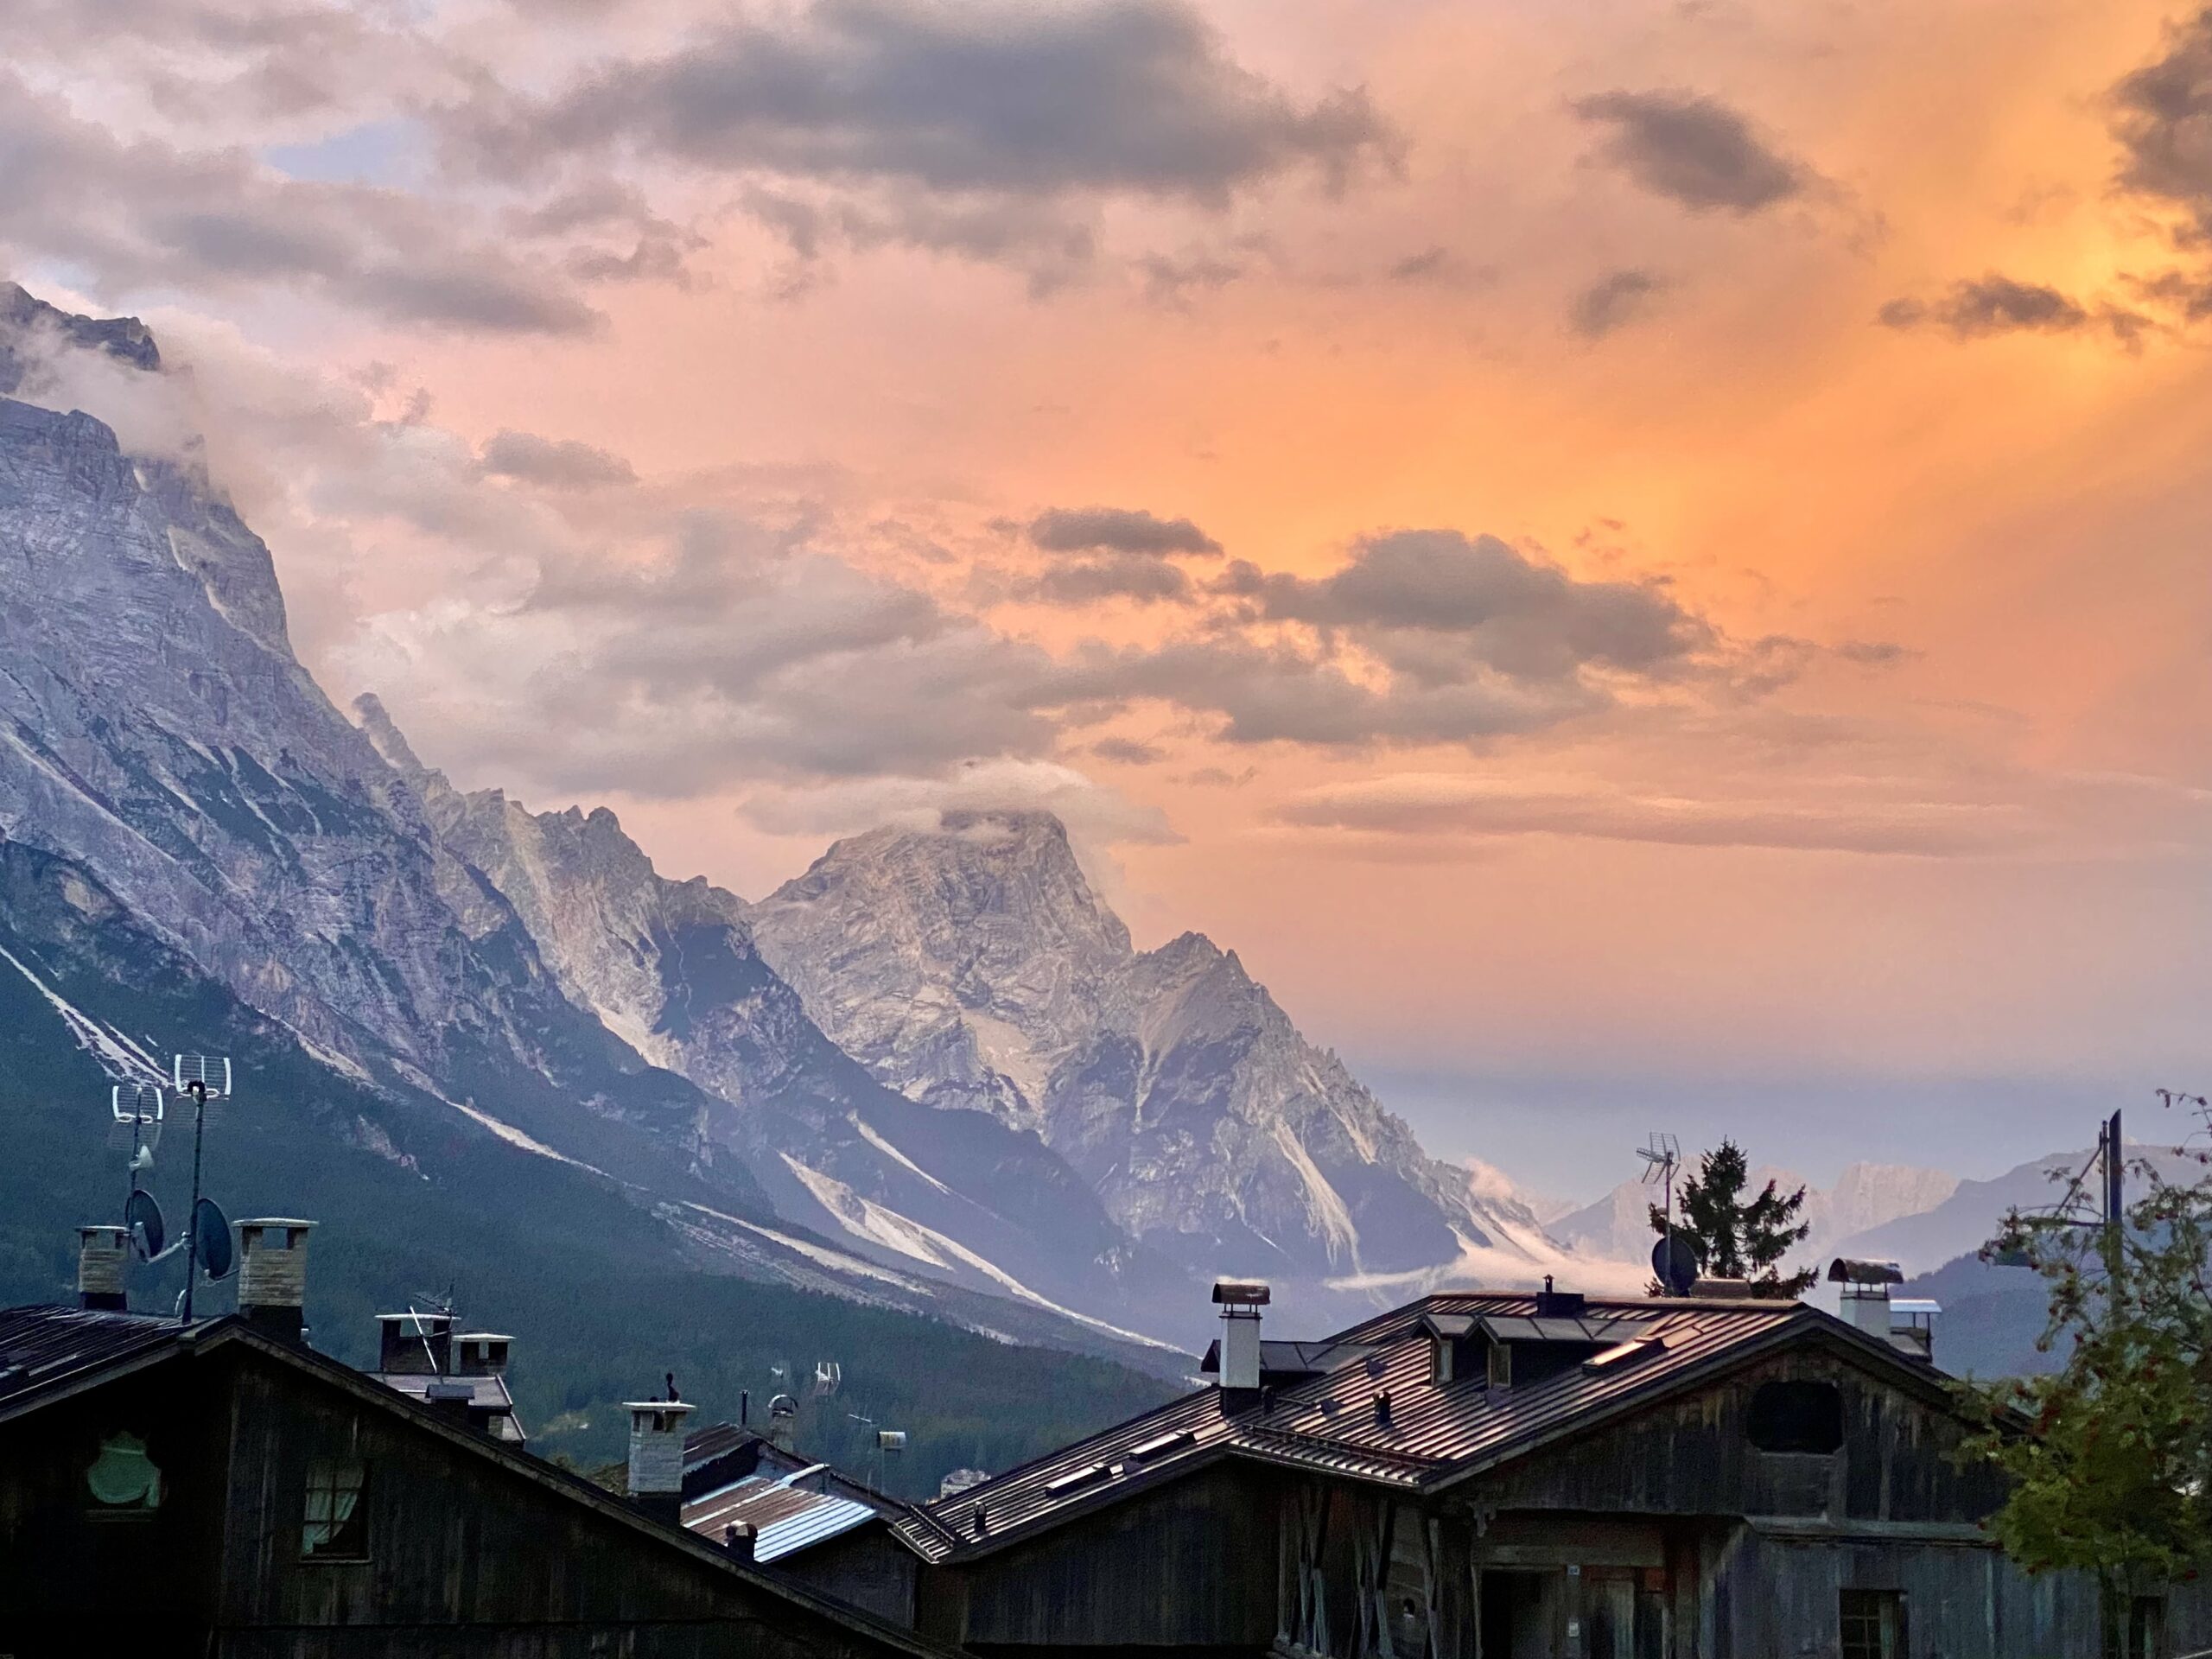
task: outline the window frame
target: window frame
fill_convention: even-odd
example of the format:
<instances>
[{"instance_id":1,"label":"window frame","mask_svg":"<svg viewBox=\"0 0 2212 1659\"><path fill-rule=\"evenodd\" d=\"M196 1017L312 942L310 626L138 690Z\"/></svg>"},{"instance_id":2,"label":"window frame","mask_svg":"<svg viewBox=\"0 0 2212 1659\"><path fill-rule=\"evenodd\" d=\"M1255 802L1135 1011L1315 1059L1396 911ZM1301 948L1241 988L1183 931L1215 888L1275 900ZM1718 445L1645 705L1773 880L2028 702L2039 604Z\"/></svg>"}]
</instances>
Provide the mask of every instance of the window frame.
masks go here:
<instances>
[{"instance_id":1,"label":"window frame","mask_svg":"<svg viewBox=\"0 0 2212 1659\"><path fill-rule=\"evenodd\" d=\"M371 1560L372 1542L370 1523L371 1466L367 1459L356 1456L318 1456L310 1459L302 1479L298 1559L308 1564L359 1564ZM320 1520L315 1515L317 1493L327 1493L334 1510L338 1494L351 1490L354 1500L343 1516L333 1521L327 1512ZM327 1538L319 1544L310 1538L311 1530L324 1524L331 1528ZM353 1476L350 1486L343 1476L349 1470Z\"/></svg>"},{"instance_id":2,"label":"window frame","mask_svg":"<svg viewBox=\"0 0 2212 1659\"><path fill-rule=\"evenodd\" d=\"M1886 1587L1847 1586L1838 1589L1838 1650L1840 1659L1908 1659L1909 1643L1908 1599L1904 1590ZM1871 1625L1871 1646L1865 1628L1854 1634L1853 1625ZM1894 1614L1885 1622L1885 1614Z\"/></svg>"}]
</instances>

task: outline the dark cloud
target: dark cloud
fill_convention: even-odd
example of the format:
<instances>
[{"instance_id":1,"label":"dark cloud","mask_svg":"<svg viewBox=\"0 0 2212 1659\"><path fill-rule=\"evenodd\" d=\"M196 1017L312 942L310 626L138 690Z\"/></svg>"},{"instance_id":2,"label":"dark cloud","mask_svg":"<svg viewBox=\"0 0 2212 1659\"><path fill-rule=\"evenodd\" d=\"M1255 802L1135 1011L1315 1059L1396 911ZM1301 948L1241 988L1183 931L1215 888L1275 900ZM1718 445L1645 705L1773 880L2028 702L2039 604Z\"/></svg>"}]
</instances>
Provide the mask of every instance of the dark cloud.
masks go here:
<instances>
[{"instance_id":1,"label":"dark cloud","mask_svg":"<svg viewBox=\"0 0 2212 1659\"><path fill-rule=\"evenodd\" d=\"M1346 91L1304 105L1234 62L1195 7L1178 0L1090 0L1071 6L944 8L908 0L821 0L795 19L733 22L669 56L609 62L544 101L502 97L449 112L453 141L500 171L526 171L551 155L626 146L709 168L842 181L901 181L939 193L1027 195L1125 192L1223 203L1239 190L1303 167L1338 181L1392 144L1390 131L1361 91Z\"/></svg>"},{"instance_id":2,"label":"dark cloud","mask_svg":"<svg viewBox=\"0 0 2212 1659\"><path fill-rule=\"evenodd\" d=\"M1116 764L1134 766L1144 766L1154 764L1166 758L1166 751L1155 746L1124 738L1110 737L1100 740L1090 746L1090 752L1100 759Z\"/></svg>"},{"instance_id":3,"label":"dark cloud","mask_svg":"<svg viewBox=\"0 0 2212 1659\"><path fill-rule=\"evenodd\" d=\"M1661 677L1683 670L1716 642L1712 626L1683 608L1662 585L1649 582L1581 581L1556 566L1526 556L1493 536L1470 537L1452 530L1399 531L1363 542L1344 569L1320 579L1261 572L1239 561L1216 586L1218 592L1243 600L1264 618L1303 622L1349 638L1414 681L1440 685L1481 671L1523 681L1567 681L1590 667Z\"/></svg>"},{"instance_id":4,"label":"dark cloud","mask_svg":"<svg viewBox=\"0 0 2212 1659\"><path fill-rule=\"evenodd\" d=\"M1054 563L1016 590L1019 596L1075 608L1117 597L1143 604L1183 601L1193 595L1193 585L1181 569L1160 558L1140 554L1123 553Z\"/></svg>"},{"instance_id":5,"label":"dark cloud","mask_svg":"<svg viewBox=\"0 0 2212 1659\"><path fill-rule=\"evenodd\" d=\"M1106 551L1156 558L1174 555L1217 556L1222 546L1186 518L1164 519L1146 510L1096 506L1079 509L1053 508L1037 515L1026 528L1029 541L1043 550L1058 553Z\"/></svg>"},{"instance_id":6,"label":"dark cloud","mask_svg":"<svg viewBox=\"0 0 2212 1659\"><path fill-rule=\"evenodd\" d=\"M635 483L637 475L628 461L610 451L574 440L556 440L525 432L503 429L485 443L480 455L484 473L557 490L583 492Z\"/></svg>"},{"instance_id":7,"label":"dark cloud","mask_svg":"<svg viewBox=\"0 0 2212 1659\"><path fill-rule=\"evenodd\" d=\"M1709 97L1684 93L1615 91L1580 99L1573 108L1583 120L1611 129L1602 151L1606 160L1648 189L1696 212L1721 211L1740 215L1752 214L1802 194L1814 176L1802 164L1767 146L1740 113Z\"/></svg>"},{"instance_id":8,"label":"dark cloud","mask_svg":"<svg viewBox=\"0 0 2212 1659\"><path fill-rule=\"evenodd\" d=\"M1967 340L2022 333L2066 334L2094 329L2133 349L2151 326L2149 318L2107 303L2091 307L2049 285L2022 282L1994 272L1955 283L1941 299L1931 302L1904 297L1884 304L1876 315L1882 326L1902 330L1924 327L1939 328L1956 339Z\"/></svg>"},{"instance_id":9,"label":"dark cloud","mask_svg":"<svg viewBox=\"0 0 2212 1659\"><path fill-rule=\"evenodd\" d=\"M2212 10L2207 9L2170 29L2161 57L2123 79L2111 92L2114 132L2123 146L2125 158L2118 179L2123 188L2181 208L2190 214L2198 236L2212 234Z\"/></svg>"},{"instance_id":10,"label":"dark cloud","mask_svg":"<svg viewBox=\"0 0 2212 1659\"><path fill-rule=\"evenodd\" d=\"M389 321L491 332L574 334L595 327L597 315L563 279L467 232L466 219L397 190L283 178L238 150L186 151L154 140L125 142L0 70L0 246L83 267L105 287L123 292L191 288L291 287Z\"/></svg>"},{"instance_id":11,"label":"dark cloud","mask_svg":"<svg viewBox=\"0 0 2212 1659\"><path fill-rule=\"evenodd\" d=\"M1576 296L1569 308L1568 322L1574 333L1586 339L1599 339L1643 317L1669 285L1666 280L1647 270L1630 268L1609 272Z\"/></svg>"},{"instance_id":12,"label":"dark cloud","mask_svg":"<svg viewBox=\"0 0 2212 1659\"><path fill-rule=\"evenodd\" d=\"M1472 265L1449 248L1438 244L1394 261L1386 272L1392 282L1445 287L1471 287L1495 280L1497 272L1494 267Z\"/></svg>"}]
</instances>

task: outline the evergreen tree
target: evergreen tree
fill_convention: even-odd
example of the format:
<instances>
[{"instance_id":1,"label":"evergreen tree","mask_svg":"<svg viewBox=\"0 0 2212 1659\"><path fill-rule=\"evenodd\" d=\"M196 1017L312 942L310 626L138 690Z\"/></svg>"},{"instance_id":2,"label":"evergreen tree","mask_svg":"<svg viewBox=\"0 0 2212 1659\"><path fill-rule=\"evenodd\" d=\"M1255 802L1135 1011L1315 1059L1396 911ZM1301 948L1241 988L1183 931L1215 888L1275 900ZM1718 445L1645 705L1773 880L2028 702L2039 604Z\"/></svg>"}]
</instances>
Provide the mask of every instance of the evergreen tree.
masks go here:
<instances>
[{"instance_id":1,"label":"evergreen tree","mask_svg":"<svg viewBox=\"0 0 2212 1659\"><path fill-rule=\"evenodd\" d=\"M1673 1230L1694 1243L1707 1277L1746 1280L1755 1295L1779 1300L1797 1298L1816 1281L1816 1272L1808 1268L1784 1275L1780 1265L1789 1252L1811 1232L1810 1224L1796 1220L1807 1198L1804 1186L1784 1197L1772 1179L1747 1203L1743 1196L1750 1178L1746 1154L1726 1137L1718 1147L1701 1154L1696 1173L1685 1177L1677 1191L1679 1212ZM1654 1230L1662 1236L1669 1230L1664 1210L1651 1205L1649 1217Z\"/></svg>"}]
</instances>

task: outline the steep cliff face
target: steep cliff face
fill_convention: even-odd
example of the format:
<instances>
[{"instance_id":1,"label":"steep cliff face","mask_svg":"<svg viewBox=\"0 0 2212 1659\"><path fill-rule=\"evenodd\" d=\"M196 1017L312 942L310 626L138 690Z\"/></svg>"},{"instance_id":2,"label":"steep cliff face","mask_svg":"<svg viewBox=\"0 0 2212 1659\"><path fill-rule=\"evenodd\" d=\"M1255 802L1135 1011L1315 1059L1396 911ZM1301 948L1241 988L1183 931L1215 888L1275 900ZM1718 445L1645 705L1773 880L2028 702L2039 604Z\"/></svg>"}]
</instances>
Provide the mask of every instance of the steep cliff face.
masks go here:
<instances>
[{"instance_id":1,"label":"steep cliff face","mask_svg":"<svg viewBox=\"0 0 2212 1659\"><path fill-rule=\"evenodd\" d=\"M191 461L127 454L111 428L84 413L0 396L0 608L10 620L0 669L0 845L49 856L104 895L130 928L295 1038L349 1084L443 1104L459 1132L604 1173L678 1223L671 1242L735 1270L809 1273L852 1293L931 1300L932 1282L1027 1303L995 1319L999 1328L1071 1330L1127 1311L1133 1252L1081 1180L1034 1138L996 1125L954 1125L887 1090L826 1039L753 947L738 899L704 883L664 881L607 812L533 815L494 791L466 797L420 763L378 706L347 720L292 655L270 554ZM0 296L0 385L32 393L59 352L99 351L132 373L162 373L159 354L138 325L63 317L11 290Z\"/></svg>"},{"instance_id":2,"label":"steep cliff face","mask_svg":"<svg viewBox=\"0 0 2212 1659\"><path fill-rule=\"evenodd\" d=\"M0 397L0 606L10 617L10 647L0 664L0 836L78 863L147 927L238 995L346 1066L429 1089L595 1164L640 1175L696 1139L712 1103L679 1078L653 1069L566 998L512 906L437 838L415 790L335 709L292 654L270 552L189 463L124 454L112 429L87 415ZM74 332L147 374L159 360L135 327L91 324ZM766 1207L750 1177L734 1162L709 1181L734 1204ZM75 337L40 318L35 346Z\"/></svg>"},{"instance_id":3,"label":"steep cliff face","mask_svg":"<svg viewBox=\"0 0 2212 1659\"><path fill-rule=\"evenodd\" d=\"M1043 813L950 814L932 833L888 826L846 842L755 908L752 917L765 951L842 1048L915 1097L933 1104L985 1109L1017 1126L1043 1128L1049 1077L1091 1028L1133 952L1126 927L1094 894L1057 820Z\"/></svg>"},{"instance_id":4,"label":"steep cliff face","mask_svg":"<svg viewBox=\"0 0 2212 1659\"><path fill-rule=\"evenodd\" d=\"M534 814L496 790L464 794L419 761L375 698L362 698L355 711L378 752L416 791L439 842L483 878L522 923L565 994L652 1063L679 1073L734 1109L713 1118L706 1135L741 1158L784 1215L850 1239L889 1262L920 1268L976 1289L1065 1307L1110 1324L1145 1321L1145 1300L1166 1287L1172 1274L1131 1244L1085 1183L1034 1135L993 1118L949 1117L891 1091L821 1033L798 995L760 956L739 898L703 880L664 879L606 808Z\"/></svg>"},{"instance_id":5,"label":"steep cliff face","mask_svg":"<svg viewBox=\"0 0 2212 1659\"><path fill-rule=\"evenodd\" d=\"M1090 1181L1115 1219L1137 1240L1202 1273L1230 1269L1323 1278L1415 1273L1453 1262L1469 1248L1521 1252L1542 1232L1521 1207L1476 1201L1460 1173L1427 1160L1408 1129L1327 1054L1310 1045L1237 959L1195 933L1142 954L1084 876L1060 823L1042 813L960 813L931 827L887 827L842 842L751 912L760 948L836 1041L914 1099L979 1109L1035 1128Z\"/></svg>"}]
</instances>

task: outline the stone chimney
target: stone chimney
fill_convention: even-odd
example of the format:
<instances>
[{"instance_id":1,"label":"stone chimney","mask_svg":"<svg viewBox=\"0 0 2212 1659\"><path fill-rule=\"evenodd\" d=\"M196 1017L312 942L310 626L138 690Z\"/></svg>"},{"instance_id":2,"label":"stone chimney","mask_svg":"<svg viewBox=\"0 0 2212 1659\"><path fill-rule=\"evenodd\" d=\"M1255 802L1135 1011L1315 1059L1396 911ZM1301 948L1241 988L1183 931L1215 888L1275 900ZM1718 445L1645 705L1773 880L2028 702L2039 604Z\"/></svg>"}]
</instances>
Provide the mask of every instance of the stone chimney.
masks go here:
<instances>
[{"instance_id":1,"label":"stone chimney","mask_svg":"<svg viewBox=\"0 0 2212 1659\"><path fill-rule=\"evenodd\" d=\"M308 1238L314 1222L293 1218L257 1218L235 1223L238 1242L238 1311L253 1326L289 1343L303 1345L306 1337L303 1314Z\"/></svg>"},{"instance_id":2,"label":"stone chimney","mask_svg":"<svg viewBox=\"0 0 2212 1659\"><path fill-rule=\"evenodd\" d=\"M671 1525L681 1525L682 1484L687 1416L694 1408L691 1404L671 1399L625 1402L631 1417L626 1491L632 1503L641 1510Z\"/></svg>"},{"instance_id":3,"label":"stone chimney","mask_svg":"<svg viewBox=\"0 0 2212 1659\"><path fill-rule=\"evenodd\" d=\"M1219 1351L1218 1383L1224 1410L1239 1410L1257 1402L1262 1382L1262 1364L1261 1338L1262 1310L1269 1304L1272 1291L1266 1281L1220 1280L1212 1286L1211 1300L1222 1308L1223 1328Z\"/></svg>"},{"instance_id":4,"label":"stone chimney","mask_svg":"<svg viewBox=\"0 0 2212 1659\"><path fill-rule=\"evenodd\" d=\"M98 1224L80 1227L77 1286L80 1308L90 1311L124 1311L127 1306L124 1280L130 1247L128 1229L121 1224Z\"/></svg>"},{"instance_id":5,"label":"stone chimney","mask_svg":"<svg viewBox=\"0 0 2212 1659\"><path fill-rule=\"evenodd\" d=\"M505 1334L482 1332L464 1332L454 1337L449 1374L455 1376L503 1376L507 1370L512 1338Z\"/></svg>"},{"instance_id":6,"label":"stone chimney","mask_svg":"<svg viewBox=\"0 0 2212 1659\"><path fill-rule=\"evenodd\" d=\"M378 1371L388 1375L445 1375L449 1371L452 1317L445 1313L412 1311L378 1314L381 1341Z\"/></svg>"}]
</instances>

